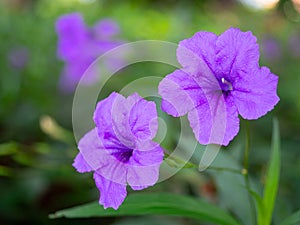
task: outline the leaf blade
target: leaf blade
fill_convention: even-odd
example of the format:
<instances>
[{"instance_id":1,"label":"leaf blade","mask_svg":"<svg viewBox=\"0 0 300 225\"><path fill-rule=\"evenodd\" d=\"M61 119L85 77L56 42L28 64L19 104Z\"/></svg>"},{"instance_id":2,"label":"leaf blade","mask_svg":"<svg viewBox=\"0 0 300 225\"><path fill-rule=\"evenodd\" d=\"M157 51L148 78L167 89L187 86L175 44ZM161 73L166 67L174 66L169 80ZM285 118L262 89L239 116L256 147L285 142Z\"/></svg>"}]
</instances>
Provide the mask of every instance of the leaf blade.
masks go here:
<instances>
[{"instance_id":1,"label":"leaf blade","mask_svg":"<svg viewBox=\"0 0 300 225\"><path fill-rule=\"evenodd\" d=\"M264 223L264 215L265 209L264 205L263 200L260 195L253 190L249 189L247 189L250 194L252 195L255 200L256 205L257 219L257 224L260 225Z\"/></svg>"},{"instance_id":2,"label":"leaf blade","mask_svg":"<svg viewBox=\"0 0 300 225\"><path fill-rule=\"evenodd\" d=\"M240 225L234 218L218 207L191 197L184 196L167 193L162 193L142 194L131 194L124 202L122 206L117 211L110 209L105 210L96 203L91 203L81 206L59 211L54 214L50 215L50 218L57 218L61 217L74 218L80 218L110 216L141 215L157 214L164 215L183 216L199 220L205 222L210 222L222 225Z\"/></svg>"},{"instance_id":3,"label":"leaf blade","mask_svg":"<svg viewBox=\"0 0 300 225\"><path fill-rule=\"evenodd\" d=\"M298 211L297 211L283 221L280 225L292 225L299 224L300 222L300 210Z\"/></svg>"},{"instance_id":4,"label":"leaf blade","mask_svg":"<svg viewBox=\"0 0 300 225\"><path fill-rule=\"evenodd\" d=\"M267 173L265 186L264 191L263 203L264 207L265 214L264 217L264 223L262 224L270 224L272 219L272 215L278 188L280 173L280 168L281 164L280 159L280 143L279 124L277 119L274 119L273 124L272 148L272 153L269 166Z\"/></svg>"}]
</instances>

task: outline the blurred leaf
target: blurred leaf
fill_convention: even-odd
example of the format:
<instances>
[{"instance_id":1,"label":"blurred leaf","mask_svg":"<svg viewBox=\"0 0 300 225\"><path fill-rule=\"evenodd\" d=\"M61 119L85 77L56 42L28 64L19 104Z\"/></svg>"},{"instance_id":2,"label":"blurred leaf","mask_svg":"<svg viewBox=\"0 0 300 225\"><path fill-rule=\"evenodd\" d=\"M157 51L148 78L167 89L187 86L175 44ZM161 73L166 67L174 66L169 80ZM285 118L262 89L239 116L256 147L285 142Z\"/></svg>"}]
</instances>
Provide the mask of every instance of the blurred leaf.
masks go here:
<instances>
[{"instance_id":1,"label":"blurred leaf","mask_svg":"<svg viewBox=\"0 0 300 225\"><path fill-rule=\"evenodd\" d=\"M299 224L300 222L300 210L294 213L283 221L280 225L292 225Z\"/></svg>"},{"instance_id":2,"label":"blurred leaf","mask_svg":"<svg viewBox=\"0 0 300 225\"><path fill-rule=\"evenodd\" d=\"M0 156L10 155L16 153L18 149L18 144L13 142L8 143L0 144Z\"/></svg>"},{"instance_id":3,"label":"blurred leaf","mask_svg":"<svg viewBox=\"0 0 300 225\"><path fill-rule=\"evenodd\" d=\"M0 176L11 176L13 174L12 169L7 167L3 166L0 165Z\"/></svg>"},{"instance_id":4,"label":"blurred leaf","mask_svg":"<svg viewBox=\"0 0 300 225\"><path fill-rule=\"evenodd\" d=\"M13 159L18 163L22 165L23 165L31 167L35 165L36 165L37 162L34 156L30 154L29 154L26 152L19 152L19 153L13 156Z\"/></svg>"},{"instance_id":5,"label":"blurred leaf","mask_svg":"<svg viewBox=\"0 0 300 225\"><path fill-rule=\"evenodd\" d=\"M267 225L271 224L273 210L277 193L280 173L280 140L279 127L278 120L274 119L273 129L272 146L272 153L269 166L267 173L265 186L264 191L263 203L264 207L264 212L262 213L263 217L263 221L261 221L260 225Z\"/></svg>"},{"instance_id":6,"label":"blurred leaf","mask_svg":"<svg viewBox=\"0 0 300 225\"><path fill-rule=\"evenodd\" d=\"M152 224L159 225L181 225L182 223L178 220L171 218L165 218L162 216L143 216L143 217L125 218L123 220L119 220L112 224L115 225L154 225Z\"/></svg>"},{"instance_id":7,"label":"blurred leaf","mask_svg":"<svg viewBox=\"0 0 300 225\"><path fill-rule=\"evenodd\" d=\"M40 118L40 126L43 131L51 137L57 140L64 142L68 144L72 144L74 141L74 139L72 133L65 129L60 126L54 119L49 116L45 115Z\"/></svg>"},{"instance_id":8,"label":"blurred leaf","mask_svg":"<svg viewBox=\"0 0 300 225\"><path fill-rule=\"evenodd\" d=\"M44 142L38 142L40 143L35 143L33 149L34 147L34 151L40 154L47 154L51 153L51 149L50 145ZM53 152L52 153L53 155Z\"/></svg>"},{"instance_id":9,"label":"blurred leaf","mask_svg":"<svg viewBox=\"0 0 300 225\"><path fill-rule=\"evenodd\" d=\"M237 143L237 145L232 145L229 151L222 148L215 159L210 166L206 171L208 173L212 176L217 186L218 194L218 199L222 207L226 208L232 212L243 224L248 225L252 225L251 208L248 199L248 193L244 186L244 179L240 171L242 171L242 167L239 162L240 161L238 157L243 150L243 145ZM205 151L205 146L198 145L196 150L194 151L192 160L195 164L199 164L202 158ZM190 149L193 149L192 142L192 134L187 138L181 138L181 148L184 152ZM252 188L257 191L258 189L258 183L255 179L250 179L251 185Z\"/></svg>"},{"instance_id":10,"label":"blurred leaf","mask_svg":"<svg viewBox=\"0 0 300 225\"><path fill-rule=\"evenodd\" d=\"M200 221L214 223L222 225L238 225L239 223L227 213L221 209L215 206L197 199L190 197L165 193L153 193L151 194L133 194L129 195L120 208L116 211L110 208L106 210L96 202L59 211L54 214L50 215L50 218L58 218L62 217L73 218L102 217L113 216L136 215L147 215L154 214L169 215L189 217Z\"/></svg>"}]
</instances>

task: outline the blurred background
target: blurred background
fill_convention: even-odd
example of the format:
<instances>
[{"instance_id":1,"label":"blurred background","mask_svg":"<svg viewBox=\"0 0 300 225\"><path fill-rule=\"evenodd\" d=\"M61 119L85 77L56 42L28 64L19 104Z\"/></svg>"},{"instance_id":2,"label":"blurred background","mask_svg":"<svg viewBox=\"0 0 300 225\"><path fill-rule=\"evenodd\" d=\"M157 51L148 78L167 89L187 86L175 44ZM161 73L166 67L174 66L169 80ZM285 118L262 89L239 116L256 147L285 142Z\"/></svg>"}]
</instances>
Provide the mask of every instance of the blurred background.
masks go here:
<instances>
[{"instance_id":1,"label":"blurred background","mask_svg":"<svg viewBox=\"0 0 300 225\"><path fill-rule=\"evenodd\" d=\"M251 140L250 171L253 182L260 189L264 179L263 174L269 159L272 128L272 119L275 115L280 121L282 144L282 165L280 185L275 211L274 224L276 224L292 212L300 208L300 49L300 0L206 0L190 1L168 0L164 1L148 0L117 1L95 0L0 0L0 224L112 224L116 225L133 224L199 224L199 222L182 218L152 216L70 220L65 219L49 220L47 215L61 209L97 200L99 195L90 174L78 174L71 165L74 158L78 151L72 132L72 104L74 91L64 91L60 84L65 62L59 59L57 54L58 36L55 30L56 20L62 15L80 11L88 27L104 18L113 20L120 26L116 39L126 42L148 39L176 42L191 37L196 31L205 30L219 34L231 27L238 27L244 31L250 30L258 39L261 53L260 64L268 66L279 78L278 94L281 100L274 110L266 116L258 120L250 122ZM200 173L192 169L184 169L175 176L145 191L163 191L190 195L199 197L225 208L246 224L249 216L247 203L241 201L232 186L228 185L231 176L224 172L209 172ZM129 82L139 77L154 75L163 77L175 69L169 66L149 62L136 64L117 72L123 76L112 77L100 94L99 99L106 97L113 90L118 91ZM242 122L240 133L230 145L220 154L233 156L227 161L220 156L224 166L234 163L238 166L242 163L242 153L245 140ZM170 150L175 146L178 135L171 126L179 127L179 121L166 115L162 115L168 123L168 133L161 145Z\"/></svg>"}]
</instances>

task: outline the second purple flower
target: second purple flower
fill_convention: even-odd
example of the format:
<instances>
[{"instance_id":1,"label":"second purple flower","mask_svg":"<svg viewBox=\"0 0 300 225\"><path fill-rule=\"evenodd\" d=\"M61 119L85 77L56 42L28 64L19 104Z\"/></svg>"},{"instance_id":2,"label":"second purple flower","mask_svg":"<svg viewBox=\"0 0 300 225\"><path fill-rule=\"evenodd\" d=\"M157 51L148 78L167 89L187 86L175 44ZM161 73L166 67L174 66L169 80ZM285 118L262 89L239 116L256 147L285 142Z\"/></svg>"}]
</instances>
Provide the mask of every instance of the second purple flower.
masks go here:
<instances>
[{"instance_id":1,"label":"second purple flower","mask_svg":"<svg viewBox=\"0 0 300 225\"><path fill-rule=\"evenodd\" d=\"M198 32L193 37L181 41L177 50L177 59L183 68L175 71L162 80L159 86L159 92L163 99L162 104L162 109L169 114L176 117L188 114L188 118L196 138L202 144L213 144L228 145L231 140L236 136L239 130L239 115L246 119L256 119L264 115L274 107L278 103L279 99L276 93L277 89L278 77L271 73L268 67L259 67L259 47L256 41L256 37L250 32L243 32L235 28L230 28L222 34L218 36L210 32Z\"/></svg>"}]
</instances>

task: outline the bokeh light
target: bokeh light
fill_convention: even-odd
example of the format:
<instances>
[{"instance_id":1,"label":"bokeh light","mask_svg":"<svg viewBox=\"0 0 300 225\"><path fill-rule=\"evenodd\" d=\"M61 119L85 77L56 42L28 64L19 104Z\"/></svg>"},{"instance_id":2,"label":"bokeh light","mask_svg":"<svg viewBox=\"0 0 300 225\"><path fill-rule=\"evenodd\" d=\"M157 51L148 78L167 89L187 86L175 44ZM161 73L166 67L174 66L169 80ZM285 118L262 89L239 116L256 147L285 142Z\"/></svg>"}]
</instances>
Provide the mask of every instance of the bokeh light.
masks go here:
<instances>
[{"instance_id":1,"label":"bokeh light","mask_svg":"<svg viewBox=\"0 0 300 225\"><path fill-rule=\"evenodd\" d=\"M270 9L274 8L279 1L280 0L240 0L241 2L250 7L254 9L263 10Z\"/></svg>"},{"instance_id":2,"label":"bokeh light","mask_svg":"<svg viewBox=\"0 0 300 225\"><path fill-rule=\"evenodd\" d=\"M295 8L299 14L300 12L300 0L292 0L293 3Z\"/></svg>"}]
</instances>

